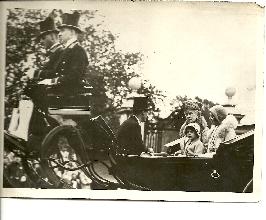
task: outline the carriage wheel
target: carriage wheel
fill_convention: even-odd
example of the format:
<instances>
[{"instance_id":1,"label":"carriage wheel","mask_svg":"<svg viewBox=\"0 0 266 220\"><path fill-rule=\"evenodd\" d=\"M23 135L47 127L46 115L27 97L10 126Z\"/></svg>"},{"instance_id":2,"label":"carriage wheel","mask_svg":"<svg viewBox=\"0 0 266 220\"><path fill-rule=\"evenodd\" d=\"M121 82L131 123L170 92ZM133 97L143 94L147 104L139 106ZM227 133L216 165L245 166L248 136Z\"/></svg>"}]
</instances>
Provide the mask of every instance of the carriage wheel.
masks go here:
<instances>
[{"instance_id":1,"label":"carriage wheel","mask_svg":"<svg viewBox=\"0 0 266 220\"><path fill-rule=\"evenodd\" d=\"M82 141L79 137L77 129L71 126L67 125L62 125L64 126L59 126L50 131L45 138L42 144L41 161L41 165L43 169L44 169L49 180L54 186L54 188L90 188L91 180L88 176L87 165L85 164L86 160L86 153Z\"/></svg>"},{"instance_id":2,"label":"carriage wheel","mask_svg":"<svg viewBox=\"0 0 266 220\"><path fill-rule=\"evenodd\" d=\"M39 158L33 159L26 158L25 160L23 157L22 162L22 164L25 171L32 183L32 187L37 188L53 188L53 185L49 180L41 165L41 162Z\"/></svg>"},{"instance_id":3,"label":"carriage wheel","mask_svg":"<svg viewBox=\"0 0 266 220\"><path fill-rule=\"evenodd\" d=\"M3 172L3 186L6 188L18 188L33 187L33 183L29 175L24 166L25 160L23 156L25 156L23 154L19 154L19 152L14 152L8 148L4 148Z\"/></svg>"}]
</instances>

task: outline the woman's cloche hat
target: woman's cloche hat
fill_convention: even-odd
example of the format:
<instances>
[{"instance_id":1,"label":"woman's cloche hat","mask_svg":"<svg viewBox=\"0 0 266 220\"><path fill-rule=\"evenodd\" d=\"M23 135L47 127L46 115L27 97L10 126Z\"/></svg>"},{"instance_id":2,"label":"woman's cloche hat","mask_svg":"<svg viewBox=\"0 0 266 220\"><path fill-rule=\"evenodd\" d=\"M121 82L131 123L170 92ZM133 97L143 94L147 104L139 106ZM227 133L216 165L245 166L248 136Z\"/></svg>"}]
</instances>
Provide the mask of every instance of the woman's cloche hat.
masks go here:
<instances>
[{"instance_id":1,"label":"woman's cloche hat","mask_svg":"<svg viewBox=\"0 0 266 220\"><path fill-rule=\"evenodd\" d=\"M219 105L215 105L217 106L212 106L214 107L210 108L210 111L217 121L220 123L227 117L228 113L226 109L223 106Z\"/></svg>"}]
</instances>

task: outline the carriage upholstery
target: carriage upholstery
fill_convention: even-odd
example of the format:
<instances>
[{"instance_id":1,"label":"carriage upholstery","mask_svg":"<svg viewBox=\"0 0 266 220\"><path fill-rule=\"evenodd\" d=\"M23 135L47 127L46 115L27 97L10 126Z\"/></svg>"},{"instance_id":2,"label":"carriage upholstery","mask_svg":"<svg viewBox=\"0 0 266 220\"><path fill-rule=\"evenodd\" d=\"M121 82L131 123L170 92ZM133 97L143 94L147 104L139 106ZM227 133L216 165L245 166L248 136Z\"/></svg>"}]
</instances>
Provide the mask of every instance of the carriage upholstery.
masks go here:
<instances>
[{"instance_id":1,"label":"carriage upholstery","mask_svg":"<svg viewBox=\"0 0 266 220\"><path fill-rule=\"evenodd\" d=\"M92 94L92 87L87 84L83 83L78 87L75 88L75 90L71 89L72 90L67 90L63 87L59 85L53 85L49 86L36 84L30 85L25 89L25 94L34 100L34 104L38 105L41 109L45 110L47 107L52 108L56 108L89 109L90 107L90 98Z\"/></svg>"},{"instance_id":2,"label":"carriage upholstery","mask_svg":"<svg viewBox=\"0 0 266 220\"><path fill-rule=\"evenodd\" d=\"M90 98L92 95L92 87L87 85L80 85L80 87L79 87L74 90L68 91L59 86L48 87L47 90L47 102L49 107L52 108L63 108L78 109L76 108L83 109L90 109Z\"/></svg>"}]
</instances>

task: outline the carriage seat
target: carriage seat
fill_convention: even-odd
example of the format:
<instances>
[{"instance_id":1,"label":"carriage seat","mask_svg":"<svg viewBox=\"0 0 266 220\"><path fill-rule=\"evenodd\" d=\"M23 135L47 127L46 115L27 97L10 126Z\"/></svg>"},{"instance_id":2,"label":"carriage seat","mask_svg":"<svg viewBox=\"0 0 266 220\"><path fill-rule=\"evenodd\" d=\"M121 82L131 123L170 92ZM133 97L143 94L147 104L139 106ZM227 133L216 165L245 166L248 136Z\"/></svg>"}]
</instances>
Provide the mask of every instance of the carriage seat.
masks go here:
<instances>
[{"instance_id":1,"label":"carriage seat","mask_svg":"<svg viewBox=\"0 0 266 220\"><path fill-rule=\"evenodd\" d=\"M63 88L59 86L55 86L48 88L47 89L47 103L49 108L56 109L75 109L88 110L90 109L90 105L93 87L88 85L81 84L81 85L73 90L70 91Z\"/></svg>"}]
</instances>

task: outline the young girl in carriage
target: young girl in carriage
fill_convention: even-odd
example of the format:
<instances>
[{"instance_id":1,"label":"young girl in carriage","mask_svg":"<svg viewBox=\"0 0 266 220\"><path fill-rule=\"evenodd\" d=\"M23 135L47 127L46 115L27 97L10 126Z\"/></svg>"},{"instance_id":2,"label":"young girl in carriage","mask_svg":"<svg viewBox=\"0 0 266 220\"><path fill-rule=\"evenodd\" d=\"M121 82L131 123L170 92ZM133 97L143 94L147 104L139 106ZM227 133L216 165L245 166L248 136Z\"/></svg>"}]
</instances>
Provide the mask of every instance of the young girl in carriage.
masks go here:
<instances>
[{"instance_id":1,"label":"young girl in carriage","mask_svg":"<svg viewBox=\"0 0 266 220\"><path fill-rule=\"evenodd\" d=\"M183 107L184 114L186 119L182 126L181 126L179 134L179 138L171 142L164 145L164 147L163 151L167 152L169 154L173 154L175 150L179 150L179 146L183 140L186 136L185 131L186 126L192 123L198 124L196 125L199 126L199 134L198 132L199 139L203 144L207 144L207 134L208 130L207 123L203 116L201 114L200 108L198 103L197 102L192 100L187 100L189 101L184 102Z\"/></svg>"},{"instance_id":2,"label":"young girl in carriage","mask_svg":"<svg viewBox=\"0 0 266 220\"><path fill-rule=\"evenodd\" d=\"M177 151L175 154L175 155L179 155L192 156L196 156L205 153L205 149L203 144L200 139L200 126L196 123L191 123L187 125L184 130L185 135L180 142L180 146L181 150Z\"/></svg>"}]
</instances>

